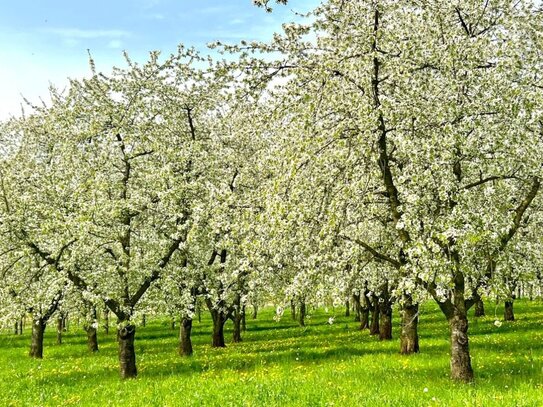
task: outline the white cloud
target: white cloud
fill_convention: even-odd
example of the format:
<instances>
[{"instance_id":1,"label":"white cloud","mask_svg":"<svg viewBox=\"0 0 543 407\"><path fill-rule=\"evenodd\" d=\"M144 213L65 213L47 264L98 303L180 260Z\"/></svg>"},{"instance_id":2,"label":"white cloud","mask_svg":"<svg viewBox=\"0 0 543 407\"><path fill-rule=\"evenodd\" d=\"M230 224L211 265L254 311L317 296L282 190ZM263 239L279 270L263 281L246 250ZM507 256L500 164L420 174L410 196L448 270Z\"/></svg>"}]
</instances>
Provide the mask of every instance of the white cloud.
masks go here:
<instances>
[{"instance_id":1,"label":"white cloud","mask_svg":"<svg viewBox=\"0 0 543 407\"><path fill-rule=\"evenodd\" d=\"M110 48L117 49L122 47L123 43L123 42L117 39L115 39L108 42L108 48Z\"/></svg>"},{"instance_id":2,"label":"white cloud","mask_svg":"<svg viewBox=\"0 0 543 407\"><path fill-rule=\"evenodd\" d=\"M87 30L72 28L51 28L45 30L46 32L58 35L64 38L81 39L111 38L123 38L130 37L131 33L127 31L121 30Z\"/></svg>"},{"instance_id":3,"label":"white cloud","mask_svg":"<svg viewBox=\"0 0 543 407\"><path fill-rule=\"evenodd\" d=\"M245 23L245 20L240 18L236 18L231 20L228 22L230 25L237 25Z\"/></svg>"},{"instance_id":4,"label":"white cloud","mask_svg":"<svg viewBox=\"0 0 543 407\"><path fill-rule=\"evenodd\" d=\"M69 47L73 47L78 45L80 41L74 38L66 38L62 40L63 44Z\"/></svg>"}]
</instances>

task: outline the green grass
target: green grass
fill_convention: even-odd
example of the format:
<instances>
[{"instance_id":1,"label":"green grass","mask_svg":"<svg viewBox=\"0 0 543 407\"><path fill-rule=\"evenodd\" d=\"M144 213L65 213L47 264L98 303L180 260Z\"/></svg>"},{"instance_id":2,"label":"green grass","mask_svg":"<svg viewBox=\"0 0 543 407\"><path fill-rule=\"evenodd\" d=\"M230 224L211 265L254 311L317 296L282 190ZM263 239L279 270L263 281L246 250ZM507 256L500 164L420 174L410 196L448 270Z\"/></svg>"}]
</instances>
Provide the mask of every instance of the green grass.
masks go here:
<instances>
[{"instance_id":1,"label":"green grass","mask_svg":"<svg viewBox=\"0 0 543 407\"><path fill-rule=\"evenodd\" d=\"M230 345L225 349L213 349L209 346L211 326L208 317L193 327L194 356L188 359L177 356L177 332L172 331L166 321L151 320L145 328L138 327L136 344L139 378L122 382L118 375L116 336L99 334L100 352L94 356L87 353L84 332L72 324L61 345L56 345L54 328L48 327L45 340L44 359L40 361L28 358L29 335L28 328L22 337L3 332L0 336L0 406L78 405L105 406L372 406L543 406L543 303L519 301L515 305L517 322L494 326L494 305L487 303L487 311L491 316L478 319L472 318L470 327L472 360L476 375L475 384L455 384L449 380L448 332L446 321L433 304L427 303L421 308L421 354L406 357L398 354L398 320L395 319L394 341L380 342L365 331L360 333L352 319L341 316L342 310L318 311L312 314L305 329L298 328L286 314L279 323L272 320L273 310L266 310L254 321L249 319L243 343ZM334 314L336 318L334 325L327 325L327 319ZM227 325L227 341L231 335L231 325ZM504 311L499 306L498 315Z\"/></svg>"}]
</instances>

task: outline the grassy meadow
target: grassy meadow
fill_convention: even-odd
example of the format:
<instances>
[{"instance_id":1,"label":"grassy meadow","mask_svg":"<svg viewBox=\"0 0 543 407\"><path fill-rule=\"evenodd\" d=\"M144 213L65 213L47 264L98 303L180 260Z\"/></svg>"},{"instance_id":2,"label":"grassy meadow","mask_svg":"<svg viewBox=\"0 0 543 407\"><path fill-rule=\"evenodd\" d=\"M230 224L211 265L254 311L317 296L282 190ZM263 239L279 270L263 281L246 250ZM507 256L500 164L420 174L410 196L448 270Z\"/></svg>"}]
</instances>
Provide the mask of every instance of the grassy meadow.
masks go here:
<instances>
[{"instance_id":1,"label":"grassy meadow","mask_svg":"<svg viewBox=\"0 0 543 407\"><path fill-rule=\"evenodd\" d=\"M85 332L72 323L61 344L56 346L55 327L49 326L46 332L43 360L32 360L27 356L30 340L28 326L21 337L5 331L0 336L0 406L192 406L543 406L543 302L516 301L515 308L517 321L495 327L496 313L501 320L503 308L487 301L487 317L470 320L472 362L477 376L474 384L455 384L449 380L449 348L447 322L433 303L425 303L421 309L420 336L421 353L413 356L399 356L399 320L395 310L393 341L380 342L366 331L360 332L352 317L343 317L343 309L312 311L307 328L299 328L286 312L281 321L274 322L272 309L265 309L256 320L247 319L247 329L240 344L228 343L225 349L210 348L211 321L205 313L201 323L195 321L193 329L194 357L180 358L177 354L177 332L170 329L169 321L149 319L146 327L137 327L136 351L139 374L138 379L121 381L118 374L117 347L114 332L107 336L99 332L100 351L95 355L87 353ZM231 321L226 326L226 342L231 338ZM330 316L336 317L332 326L327 323Z\"/></svg>"}]
</instances>

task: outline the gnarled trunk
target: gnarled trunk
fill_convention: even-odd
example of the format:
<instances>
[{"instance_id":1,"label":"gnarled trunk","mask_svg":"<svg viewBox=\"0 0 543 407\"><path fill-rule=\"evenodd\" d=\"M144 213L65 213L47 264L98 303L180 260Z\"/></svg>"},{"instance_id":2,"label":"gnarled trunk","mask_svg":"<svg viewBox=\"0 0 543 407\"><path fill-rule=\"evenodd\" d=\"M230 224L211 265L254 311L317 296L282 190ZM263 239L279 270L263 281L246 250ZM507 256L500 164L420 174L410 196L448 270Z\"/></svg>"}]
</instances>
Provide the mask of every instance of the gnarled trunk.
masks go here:
<instances>
[{"instance_id":1,"label":"gnarled trunk","mask_svg":"<svg viewBox=\"0 0 543 407\"><path fill-rule=\"evenodd\" d=\"M401 348L400 353L405 355L419 352L418 320L418 304L413 304L412 299L409 297L404 299L405 301L401 309L401 331L400 340Z\"/></svg>"},{"instance_id":2,"label":"gnarled trunk","mask_svg":"<svg viewBox=\"0 0 543 407\"><path fill-rule=\"evenodd\" d=\"M295 302L292 298L290 302L291 316L292 320L296 321L297 320L296 313L296 307Z\"/></svg>"},{"instance_id":3,"label":"gnarled trunk","mask_svg":"<svg viewBox=\"0 0 543 407\"><path fill-rule=\"evenodd\" d=\"M137 375L136 360L134 343L136 327L133 325L128 325L118 330L119 355L120 369L120 374L123 379L135 378Z\"/></svg>"},{"instance_id":4,"label":"gnarled trunk","mask_svg":"<svg viewBox=\"0 0 543 407\"><path fill-rule=\"evenodd\" d=\"M347 299L345 302L345 317L349 317L350 315L350 301Z\"/></svg>"},{"instance_id":5,"label":"gnarled trunk","mask_svg":"<svg viewBox=\"0 0 543 407\"><path fill-rule=\"evenodd\" d=\"M40 317L39 319L33 320L32 329L31 346L29 354L30 357L34 358L43 359L43 345L44 333L46 326L46 321Z\"/></svg>"},{"instance_id":6,"label":"gnarled trunk","mask_svg":"<svg viewBox=\"0 0 543 407\"><path fill-rule=\"evenodd\" d=\"M468 324L467 313L465 310L455 307L452 315L448 320L451 333L451 375L452 379L465 382L469 382L473 380L474 376L470 358L468 334Z\"/></svg>"},{"instance_id":7,"label":"gnarled trunk","mask_svg":"<svg viewBox=\"0 0 543 407\"><path fill-rule=\"evenodd\" d=\"M181 321L180 327L179 350L179 356L189 356L193 354L193 350L191 338L192 324L192 318L184 317Z\"/></svg>"},{"instance_id":8,"label":"gnarled trunk","mask_svg":"<svg viewBox=\"0 0 543 407\"><path fill-rule=\"evenodd\" d=\"M258 311L258 305L257 303L253 303L253 306L252 319L257 319Z\"/></svg>"},{"instance_id":9,"label":"gnarled trunk","mask_svg":"<svg viewBox=\"0 0 543 407\"><path fill-rule=\"evenodd\" d=\"M505 301L504 318L505 321L515 321L514 311L513 306L514 303L512 299L508 301Z\"/></svg>"}]
</instances>

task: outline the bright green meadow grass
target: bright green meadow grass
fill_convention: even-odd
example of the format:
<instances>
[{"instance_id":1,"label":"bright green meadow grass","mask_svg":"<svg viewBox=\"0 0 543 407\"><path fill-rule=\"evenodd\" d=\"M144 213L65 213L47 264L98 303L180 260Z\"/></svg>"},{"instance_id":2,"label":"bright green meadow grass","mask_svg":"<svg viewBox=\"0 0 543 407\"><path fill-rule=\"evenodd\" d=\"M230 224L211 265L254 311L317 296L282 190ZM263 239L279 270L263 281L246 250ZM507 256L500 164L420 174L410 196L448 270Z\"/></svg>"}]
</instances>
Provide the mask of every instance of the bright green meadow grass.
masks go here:
<instances>
[{"instance_id":1,"label":"bright green meadow grass","mask_svg":"<svg viewBox=\"0 0 543 407\"><path fill-rule=\"evenodd\" d=\"M287 313L280 322L273 321L273 310L267 309L255 320L247 319L247 331L241 344L228 343L226 349L211 349L210 344L211 323L207 316L193 327L194 357L181 359L177 354L177 335L165 320L150 320L145 328L139 326L136 336L136 349L139 378L123 381L119 379L115 334L106 335L99 333L100 351L94 355L87 353L84 331L72 323L62 345L55 345L55 328L47 328L43 360L32 360L27 356L30 338L28 326L23 337L6 332L0 333L0 406L163 406L539 406L543 406L543 303L518 300L515 306L517 322L494 326L495 313L501 316L503 309L487 302L487 317L470 320L472 362L477 376L474 384L456 384L449 380L449 348L447 322L433 303L426 303L421 310L420 336L421 354L402 357L398 352L398 314L395 310L394 341L380 342L366 331L360 332L352 317L343 317L341 309L313 311L305 329L298 328ZM227 322L226 340L231 338L231 323ZM336 317L333 325L327 323L329 316Z\"/></svg>"}]
</instances>

